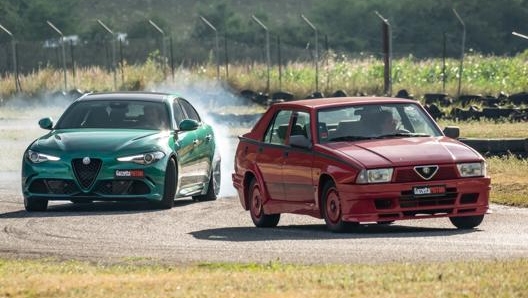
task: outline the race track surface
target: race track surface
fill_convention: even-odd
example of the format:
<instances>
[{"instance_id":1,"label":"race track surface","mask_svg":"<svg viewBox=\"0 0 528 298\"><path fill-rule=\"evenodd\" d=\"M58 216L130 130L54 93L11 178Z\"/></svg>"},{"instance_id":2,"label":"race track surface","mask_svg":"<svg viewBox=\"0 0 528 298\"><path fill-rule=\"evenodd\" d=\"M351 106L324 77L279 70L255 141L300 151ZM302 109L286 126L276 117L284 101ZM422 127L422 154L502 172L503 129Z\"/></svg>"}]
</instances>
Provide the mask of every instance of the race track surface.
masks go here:
<instances>
[{"instance_id":1,"label":"race track surface","mask_svg":"<svg viewBox=\"0 0 528 298\"><path fill-rule=\"evenodd\" d=\"M457 230L446 218L403 221L398 221L391 225L365 225L353 233L335 234L327 231L322 220L304 216L283 214L278 227L267 229L254 228L248 213L242 209L229 180L232 168L233 140L221 139L222 148L226 149L222 158L222 197L213 202L194 202L189 199L179 199L172 210L156 210L143 203L111 203L75 204L68 202L52 202L46 212L27 213L24 209L20 183L20 165L24 149L36 137L45 133L37 124L39 117L60 115L63 107L39 108L15 107L0 109L0 165L0 257L51 257L106 262L120 262L134 260L150 262L183 263L226 261L231 262L263 262L278 261L288 263L375 263L524 258L528 257L528 209L492 205L482 224L475 230Z\"/></svg>"},{"instance_id":2,"label":"race track surface","mask_svg":"<svg viewBox=\"0 0 528 298\"><path fill-rule=\"evenodd\" d=\"M175 207L170 210L156 210L143 203L111 203L75 204L67 202L53 202L46 212L29 213L24 210L18 174L14 172L2 172L0 186L0 257L51 257L115 263L130 260L169 263L187 263L225 261L230 262L266 262L275 261L306 264L321 263L360 263L411 262L515 258L528 257L528 210L494 205L482 224L475 230L456 230L447 218L399 221L391 225L364 225L354 233L335 234L325 230L324 221L305 216L283 214L278 227L266 229L254 227L248 213L242 210L237 197L224 197L212 202L194 202L189 199L176 200Z\"/></svg>"}]
</instances>

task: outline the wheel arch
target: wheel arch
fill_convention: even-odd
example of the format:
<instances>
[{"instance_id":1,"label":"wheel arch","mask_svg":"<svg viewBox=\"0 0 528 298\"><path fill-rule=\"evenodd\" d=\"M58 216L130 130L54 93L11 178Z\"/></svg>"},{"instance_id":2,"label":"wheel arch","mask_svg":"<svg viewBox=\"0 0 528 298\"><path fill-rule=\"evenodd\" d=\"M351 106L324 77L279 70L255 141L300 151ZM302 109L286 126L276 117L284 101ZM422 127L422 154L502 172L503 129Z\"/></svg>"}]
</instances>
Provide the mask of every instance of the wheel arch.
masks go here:
<instances>
[{"instance_id":1,"label":"wheel arch","mask_svg":"<svg viewBox=\"0 0 528 298\"><path fill-rule=\"evenodd\" d=\"M167 161L168 163L170 159L174 160L174 161L176 168L176 179L175 184L176 182L176 187L175 196L177 197L179 193L180 189L180 184L181 186L180 180L181 166L178 159L177 155L175 153L171 153L173 154L169 155L169 159Z\"/></svg>"},{"instance_id":2,"label":"wheel arch","mask_svg":"<svg viewBox=\"0 0 528 298\"><path fill-rule=\"evenodd\" d=\"M243 181L243 186L244 204L244 208L245 210L249 210L250 203L249 200L249 189L251 181L254 179L259 183L258 180L253 172L249 171L245 173Z\"/></svg>"},{"instance_id":3,"label":"wheel arch","mask_svg":"<svg viewBox=\"0 0 528 298\"><path fill-rule=\"evenodd\" d=\"M319 181L317 191L317 202L320 215L323 217L323 209L321 208L322 204L322 199L323 193L322 193L324 188L327 183L335 183L334 179L328 174L323 174L319 177Z\"/></svg>"}]
</instances>

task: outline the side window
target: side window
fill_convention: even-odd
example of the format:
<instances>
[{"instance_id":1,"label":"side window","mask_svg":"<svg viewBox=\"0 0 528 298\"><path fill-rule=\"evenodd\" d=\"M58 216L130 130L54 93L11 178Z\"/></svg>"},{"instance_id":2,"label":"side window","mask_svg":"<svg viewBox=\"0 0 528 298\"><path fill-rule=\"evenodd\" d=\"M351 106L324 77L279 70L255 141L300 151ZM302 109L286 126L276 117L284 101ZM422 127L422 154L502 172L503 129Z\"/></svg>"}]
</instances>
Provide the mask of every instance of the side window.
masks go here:
<instances>
[{"instance_id":1,"label":"side window","mask_svg":"<svg viewBox=\"0 0 528 298\"><path fill-rule=\"evenodd\" d=\"M277 113L274 119L267 129L264 140L264 142L274 144L285 144L286 134L287 132L292 111L282 110Z\"/></svg>"},{"instance_id":2,"label":"side window","mask_svg":"<svg viewBox=\"0 0 528 298\"><path fill-rule=\"evenodd\" d=\"M179 100L181 105L187 116L187 118L195 120L199 122L201 122L201 120L197 112L194 108L187 100L180 98Z\"/></svg>"},{"instance_id":3,"label":"side window","mask_svg":"<svg viewBox=\"0 0 528 298\"><path fill-rule=\"evenodd\" d=\"M183 119L184 121L185 117L185 116L181 106L180 105L178 101L179 100L174 100L173 105L173 110L174 118L177 126Z\"/></svg>"},{"instance_id":4,"label":"side window","mask_svg":"<svg viewBox=\"0 0 528 298\"><path fill-rule=\"evenodd\" d=\"M291 135L303 135L309 139L311 139L310 130L310 116L308 113L304 112L299 112L294 116L293 121L292 128L290 134Z\"/></svg>"}]
</instances>

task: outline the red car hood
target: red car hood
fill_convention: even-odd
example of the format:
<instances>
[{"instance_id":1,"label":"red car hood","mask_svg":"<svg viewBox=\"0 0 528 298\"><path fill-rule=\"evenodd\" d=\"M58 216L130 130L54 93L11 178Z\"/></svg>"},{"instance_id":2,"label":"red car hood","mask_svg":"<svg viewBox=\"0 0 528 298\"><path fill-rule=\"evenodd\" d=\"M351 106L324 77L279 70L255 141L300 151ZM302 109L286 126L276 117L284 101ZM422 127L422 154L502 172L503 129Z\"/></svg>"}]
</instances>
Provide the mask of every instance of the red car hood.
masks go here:
<instances>
[{"instance_id":1,"label":"red car hood","mask_svg":"<svg viewBox=\"0 0 528 298\"><path fill-rule=\"evenodd\" d=\"M357 142L339 142L325 144L330 148L343 154L345 158L349 158L361 164L366 168L374 168L392 166L397 166L442 164L466 161L478 161L483 159L477 152L466 145L455 140L445 137L414 137L412 138L399 138L359 141Z\"/></svg>"}]
</instances>

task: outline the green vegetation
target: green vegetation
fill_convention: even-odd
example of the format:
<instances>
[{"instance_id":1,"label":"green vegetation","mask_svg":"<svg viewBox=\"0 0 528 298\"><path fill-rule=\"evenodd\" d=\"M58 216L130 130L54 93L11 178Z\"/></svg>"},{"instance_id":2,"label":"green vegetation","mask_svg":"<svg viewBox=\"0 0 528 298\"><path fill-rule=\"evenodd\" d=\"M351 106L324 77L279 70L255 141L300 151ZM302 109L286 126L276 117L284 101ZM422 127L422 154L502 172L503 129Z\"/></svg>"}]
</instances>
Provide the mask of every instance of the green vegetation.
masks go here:
<instances>
[{"instance_id":1,"label":"green vegetation","mask_svg":"<svg viewBox=\"0 0 528 298\"><path fill-rule=\"evenodd\" d=\"M254 14L267 24L273 39L279 35L284 43L303 48L307 42L313 43L313 33L311 28L300 19L299 14L305 14L318 29L321 37L326 36L331 48L350 52L380 53L381 49L381 38L372 38L381 36L381 21L373 12L378 11L391 22L394 41L393 53L400 58L411 53L420 57L438 57L442 55L444 36L448 57L458 57L461 37L461 26L453 12L454 7L464 20L468 31L466 46L479 52L512 55L526 48L525 41L511 36L511 31L522 30L528 10L527 0L478 0L458 1L408 0L393 1L387 0L330 0L326 1L304 0L210 0L202 1L186 0L172 1L168 0L150 1L126 0L105 1L101 0L86 1L70 0L0 0L0 12L3 16L2 25L11 30L18 40L42 40L58 37L56 33L44 23L49 19L67 35L79 35L86 39L101 39L105 33L94 20L101 19L115 31L128 33L132 37L156 37L159 33L146 22L151 19L161 26L167 34L175 38L202 38L213 35L211 31L197 16L203 15L216 26L220 34L236 41L250 44L261 43L264 37L254 37L259 28L249 17ZM7 42L11 38L2 32L0 42Z\"/></svg>"},{"instance_id":2,"label":"green vegetation","mask_svg":"<svg viewBox=\"0 0 528 298\"><path fill-rule=\"evenodd\" d=\"M528 291L528 260L521 259L510 261L488 261L410 264L405 263L374 265L293 265L277 263L259 264L232 264L216 263L179 266L138 265L134 264L106 265L97 265L81 262L57 262L50 260L0 260L0 297L169 297L417 297L523 297Z\"/></svg>"},{"instance_id":3,"label":"green vegetation","mask_svg":"<svg viewBox=\"0 0 528 298\"><path fill-rule=\"evenodd\" d=\"M525 91L528 84L528 52L512 57L484 56L476 54L467 56L462 79L461 94L498 95L501 91L511 94ZM318 78L319 90L326 95L330 95L337 90L342 90L351 95L361 94L372 95L383 95L383 62L370 56L360 59L354 59L344 56L330 55L322 59ZM394 60L393 65L393 94L402 89L406 89L419 100L425 93L445 92L456 98L457 93L459 61L450 59L446 60L446 82L444 91L441 73L443 66L442 59L419 59L408 57ZM169 67L159 64L159 56L154 52L143 65L132 65L125 63L117 71L117 88L121 90L138 90L163 84L177 84L216 79L216 65L212 64L194 66L190 69L176 69L174 80L170 74L164 75L163 70ZM270 93L281 90L293 93L296 98L304 98L316 90L315 81L316 76L315 69L309 64L292 62L281 68L281 74L277 66L270 70ZM247 89L264 92L267 87L267 69L265 65L236 65L229 65L229 77L225 78L225 68L220 69L221 78L234 90ZM38 71L20 77L21 86L25 93L32 95L63 89L62 71L49 68L44 68ZM73 75L70 70L67 75L71 84L82 90L108 91L114 88L113 73L97 67L76 68L75 82L71 83ZM9 99L16 90L13 76L9 74L0 80L0 98Z\"/></svg>"}]
</instances>

